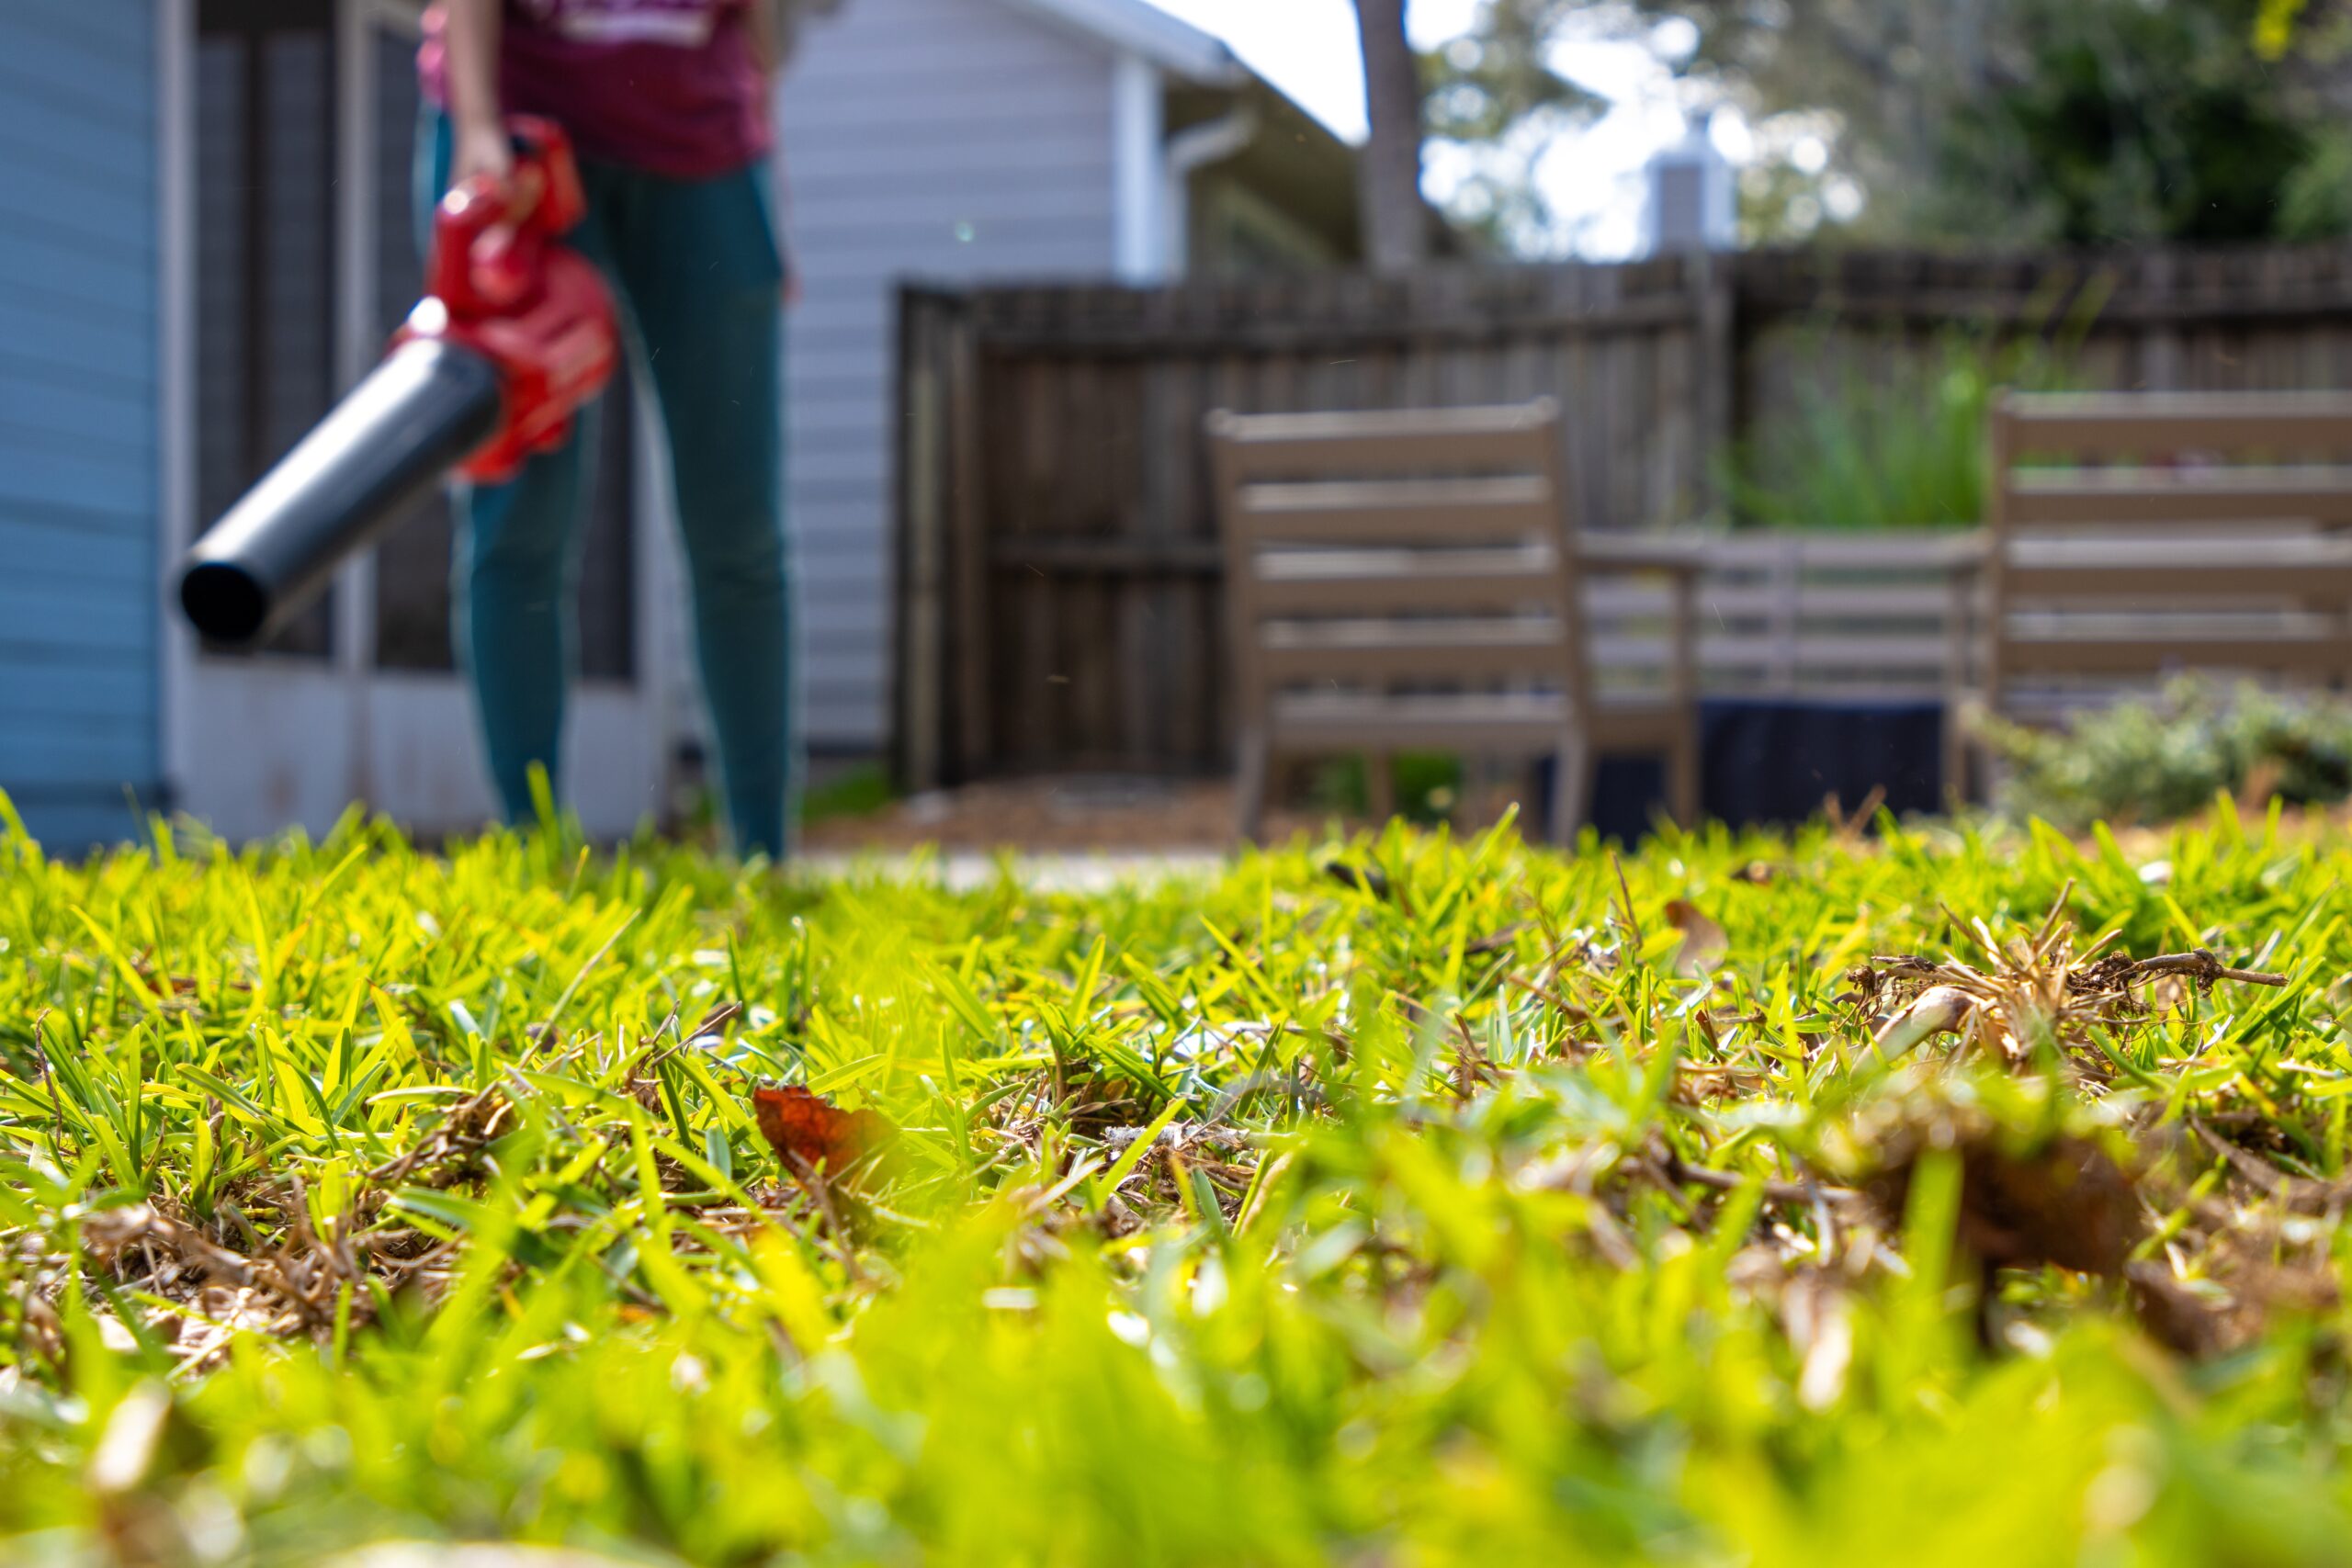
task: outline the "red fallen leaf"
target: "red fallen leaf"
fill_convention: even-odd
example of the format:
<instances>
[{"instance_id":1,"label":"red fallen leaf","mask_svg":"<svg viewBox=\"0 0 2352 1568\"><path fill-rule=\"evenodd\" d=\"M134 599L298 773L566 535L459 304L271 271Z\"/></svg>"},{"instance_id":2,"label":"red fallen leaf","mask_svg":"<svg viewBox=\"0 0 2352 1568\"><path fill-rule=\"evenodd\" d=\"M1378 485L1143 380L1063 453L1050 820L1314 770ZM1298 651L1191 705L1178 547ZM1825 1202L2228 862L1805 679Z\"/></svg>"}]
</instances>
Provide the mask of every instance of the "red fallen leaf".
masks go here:
<instances>
[{"instance_id":1,"label":"red fallen leaf","mask_svg":"<svg viewBox=\"0 0 2352 1568\"><path fill-rule=\"evenodd\" d=\"M846 1111L802 1086L775 1087L761 1086L753 1090L753 1110L761 1131L790 1173L802 1178L820 1166L829 1176L837 1177L883 1150L898 1131L888 1119L870 1110Z\"/></svg>"}]
</instances>

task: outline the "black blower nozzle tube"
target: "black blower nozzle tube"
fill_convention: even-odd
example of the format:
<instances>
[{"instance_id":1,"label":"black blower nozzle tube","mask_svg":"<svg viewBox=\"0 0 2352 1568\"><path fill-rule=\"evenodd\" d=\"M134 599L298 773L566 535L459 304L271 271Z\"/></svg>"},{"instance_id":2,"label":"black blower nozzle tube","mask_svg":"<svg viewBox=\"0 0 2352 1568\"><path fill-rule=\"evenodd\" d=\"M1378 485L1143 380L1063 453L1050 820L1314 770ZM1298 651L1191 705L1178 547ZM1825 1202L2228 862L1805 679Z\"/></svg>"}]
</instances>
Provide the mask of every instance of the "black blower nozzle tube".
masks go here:
<instances>
[{"instance_id":1,"label":"black blower nozzle tube","mask_svg":"<svg viewBox=\"0 0 2352 1568\"><path fill-rule=\"evenodd\" d=\"M473 349L422 338L401 345L191 547L180 582L180 600L189 619L205 638L239 645L262 639L286 625L326 585L342 561L399 520L447 472L495 434L502 417L501 377L492 361Z\"/></svg>"}]
</instances>

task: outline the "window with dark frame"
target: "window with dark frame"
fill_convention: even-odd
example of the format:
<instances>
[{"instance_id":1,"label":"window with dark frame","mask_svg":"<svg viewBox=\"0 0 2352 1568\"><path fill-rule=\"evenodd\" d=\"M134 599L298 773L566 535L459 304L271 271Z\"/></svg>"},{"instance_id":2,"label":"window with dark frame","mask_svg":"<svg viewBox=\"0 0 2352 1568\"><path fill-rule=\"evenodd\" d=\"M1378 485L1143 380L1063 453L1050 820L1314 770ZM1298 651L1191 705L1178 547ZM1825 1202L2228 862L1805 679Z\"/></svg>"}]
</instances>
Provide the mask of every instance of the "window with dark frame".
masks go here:
<instances>
[{"instance_id":1,"label":"window with dark frame","mask_svg":"<svg viewBox=\"0 0 2352 1568\"><path fill-rule=\"evenodd\" d=\"M204 0L198 14L196 108L197 492L199 529L217 518L329 409L334 396L334 56L330 9L308 0ZM332 655L335 609L331 592L263 648L264 652L319 659Z\"/></svg>"}]
</instances>

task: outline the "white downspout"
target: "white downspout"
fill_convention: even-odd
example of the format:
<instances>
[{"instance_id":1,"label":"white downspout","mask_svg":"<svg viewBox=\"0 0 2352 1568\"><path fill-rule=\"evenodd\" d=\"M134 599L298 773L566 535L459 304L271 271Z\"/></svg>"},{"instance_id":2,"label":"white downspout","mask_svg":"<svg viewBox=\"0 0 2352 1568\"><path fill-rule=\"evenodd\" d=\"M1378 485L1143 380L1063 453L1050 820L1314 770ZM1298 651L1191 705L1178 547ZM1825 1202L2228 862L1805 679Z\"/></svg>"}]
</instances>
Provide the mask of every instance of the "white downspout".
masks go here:
<instances>
[{"instance_id":1,"label":"white downspout","mask_svg":"<svg viewBox=\"0 0 2352 1568\"><path fill-rule=\"evenodd\" d=\"M196 504L194 370L195 328L195 61L196 0L155 0L156 85L158 378L160 384L156 614L159 618L158 720L159 774L165 798L152 805L181 810L197 739L192 690L197 641L178 611L176 586L180 553L193 538Z\"/></svg>"},{"instance_id":2,"label":"white downspout","mask_svg":"<svg viewBox=\"0 0 2352 1568\"><path fill-rule=\"evenodd\" d=\"M1189 180L1195 171L1239 153L1257 134L1259 120L1254 107L1245 104L1221 118L1189 128L1170 141L1166 150L1162 197L1162 265L1165 277L1180 279L1187 273L1191 251Z\"/></svg>"},{"instance_id":3,"label":"white downspout","mask_svg":"<svg viewBox=\"0 0 2352 1568\"><path fill-rule=\"evenodd\" d=\"M1159 280L1163 244L1161 224L1164 112L1160 72L1140 54L1128 51L1116 56L1113 79L1113 114L1114 271L1122 282L1141 286Z\"/></svg>"}]
</instances>

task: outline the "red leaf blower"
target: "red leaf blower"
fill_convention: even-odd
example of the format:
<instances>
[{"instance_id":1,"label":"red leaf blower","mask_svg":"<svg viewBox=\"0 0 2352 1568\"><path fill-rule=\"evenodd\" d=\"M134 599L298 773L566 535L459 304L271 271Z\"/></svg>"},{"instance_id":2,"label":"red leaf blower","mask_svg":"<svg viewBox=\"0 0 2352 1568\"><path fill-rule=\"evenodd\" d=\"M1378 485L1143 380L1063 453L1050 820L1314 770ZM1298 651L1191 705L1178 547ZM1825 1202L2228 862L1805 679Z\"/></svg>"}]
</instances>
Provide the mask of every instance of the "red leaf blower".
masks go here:
<instances>
[{"instance_id":1,"label":"red leaf blower","mask_svg":"<svg viewBox=\"0 0 2352 1568\"><path fill-rule=\"evenodd\" d=\"M295 617L326 586L344 559L370 545L455 468L485 482L511 478L527 457L562 444L577 412L601 391L613 371L618 345L612 299L592 265L560 241L585 215L585 200L567 135L550 121L519 118L510 123L518 149L509 182L474 175L450 191L435 209L426 294L396 334L386 358L191 547L179 585L182 607L200 634L217 643L245 644L266 637Z\"/></svg>"}]
</instances>

